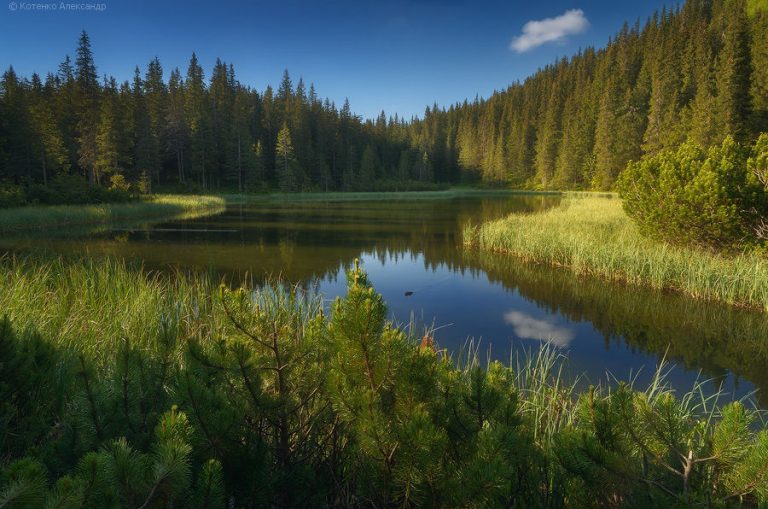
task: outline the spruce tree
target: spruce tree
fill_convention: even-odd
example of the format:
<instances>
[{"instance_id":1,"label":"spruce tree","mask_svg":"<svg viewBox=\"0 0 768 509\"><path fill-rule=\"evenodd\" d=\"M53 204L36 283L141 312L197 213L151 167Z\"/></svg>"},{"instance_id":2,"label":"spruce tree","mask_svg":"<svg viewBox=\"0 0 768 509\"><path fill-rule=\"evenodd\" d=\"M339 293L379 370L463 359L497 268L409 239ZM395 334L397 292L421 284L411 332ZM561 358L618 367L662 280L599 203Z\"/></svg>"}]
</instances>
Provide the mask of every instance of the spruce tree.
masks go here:
<instances>
[{"instance_id":1,"label":"spruce tree","mask_svg":"<svg viewBox=\"0 0 768 509\"><path fill-rule=\"evenodd\" d=\"M96 169L97 147L96 139L97 133L97 125L100 115L99 102L99 88L93 56L90 45L90 39L84 30L80 35L75 68L75 72L77 87L77 108L78 114L77 127L79 148L78 153L78 162L91 184L97 183Z\"/></svg>"},{"instance_id":2,"label":"spruce tree","mask_svg":"<svg viewBox=\"0 0 768 509\"><path fill-rule=\"evenodd\" d=\"M298 190L298 186L297 163L295 157L291 133L286 121L278 133L275 151L277 166L275 172L277 176L280 190L284 192L292 192Z\"/></svg>"},{"instance_id":3,"label":"spruce tree","mask_svg":"<svg viewBox=\"0 0 768 509\"><path fill-rule=\"evenodd\" d=\"M723 136L730 135L739 140L745 139L749 132L749 123L751 112L750 82L751 70L749 30L745 2L741 0L732 0L725 9L722 32L722 47L717 58L717 78L716 82L717 94L717 114L721 116L724 122L724 129Z\"/></svg>"}]
</instances>

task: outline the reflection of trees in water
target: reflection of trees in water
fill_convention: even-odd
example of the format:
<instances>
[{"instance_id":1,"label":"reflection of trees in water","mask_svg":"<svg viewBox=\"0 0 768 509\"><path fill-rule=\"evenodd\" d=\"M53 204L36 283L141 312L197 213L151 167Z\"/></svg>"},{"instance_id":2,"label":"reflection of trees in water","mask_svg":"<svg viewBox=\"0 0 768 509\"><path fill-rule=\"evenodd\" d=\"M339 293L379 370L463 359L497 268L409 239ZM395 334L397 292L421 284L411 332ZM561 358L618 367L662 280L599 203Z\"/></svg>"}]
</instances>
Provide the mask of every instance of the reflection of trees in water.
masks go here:
<instances>
[{"instance_id":1,"label":"reflection of trees in water","mask_svg":"<svg viewBox=\"0 0 768 509\"><path fill-rule=\"evenodd\" d=\"M660 356L666 352L669 359L679 362L688 368L701 369L706 376L714 378L722 377L729 371L737 376L746 378L761 389L760 398L765 405L768 395L761 391L768 390L768 315L724 305L701 302L682 296L576 276L568 271L526 264L509 257L467 250L464 254L465 264L484 270L491 281L500 283L507 289L514 290L551 312L557 312L572 320L589 322L603 334L607 346L612 342L624 342L631 347Z\"/></svg>"},{"instance_id":2,"label":"reflection of trees in water","mask_svg":"<svg viewBox=\"0 0 768 509\"><path fill-rule=\"evenodd\" d=\"M205 266L195 249L215 250L215 269L234 277L248 272L255 277L279 274L292 281L304 281L334 275L342 265L347 267L362 253L374 253L380 256L409 252L424 255L432 267L444 262L453 270L463 269L459 248L461 231L466 222L482 222L497 219L513 212L534 212L556 204L559 198L535 196L516 196L509 198L397 201L272 204L268 207L238 206L221 215L181 224L160 225L167 227L185 226L189 230L170 234L160 232L152 235L154 242L161 241L160 247L174 253L178 266ZM148 244L148 252L136 254L149 263L159 258ZM204 228L215 231L197 234L193 228ZM234 233L216 231L235 228Z\"/></svg>"},{"instance_id":3,"label":"reflection of trees in water","mask_svg":"<svg viewBox=\"0 0 768 509\"><path fill-rule=\"evenodd\" d=\"M212 270L231 281L242 281L246 274L256 285L275 275L307 286L318 279L335 280L344 276L341 267L349 267L361 253L371 253L381 260L423 256L426 270L443 268L477 277L483 270L491 279L554 312L558 312L571 319L589 321L604 335L606 343L625 341L631 347L660 356L669 348L669 356L692 368L702 368L708 376L723 376L726 369L768 390L768 316L729 307L698 302L684 297L573 276L570 272L522 264L514 258L464 251L460 246L463 225L494 220L513 212L534 212L557 204L559 198L538 196L515 196L508 198L461 198L442 200L354 202L316 202L235 206L216 216L160 224L155 227L180 230L172 232L154 231L144 223L134 224L135 231L125 232L131 225L121 225L121 231L85 230L78 236L29 238L25 246L33 247L40 242L55 252L81 252L85 246L91 254L102 254L141 259L149 269L165 269L171 266L195 270Z\"/></svg>"}]
</instances>

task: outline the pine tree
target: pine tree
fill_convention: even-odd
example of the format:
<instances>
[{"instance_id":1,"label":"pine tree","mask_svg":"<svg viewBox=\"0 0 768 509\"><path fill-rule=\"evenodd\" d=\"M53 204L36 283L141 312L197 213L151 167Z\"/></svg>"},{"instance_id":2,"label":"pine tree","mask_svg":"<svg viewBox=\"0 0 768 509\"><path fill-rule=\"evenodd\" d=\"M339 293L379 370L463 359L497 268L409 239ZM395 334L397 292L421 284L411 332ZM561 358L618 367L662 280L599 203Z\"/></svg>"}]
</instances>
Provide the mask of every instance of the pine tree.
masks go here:
<instances>
[{"instance_id":1,"label":"pine tree","mask_svg":"<svg viewBox=\"0 0 768 509\"><path fill-rule=\"evenodd\" d=\"M742 140L747 136L751 111L750 83L751 67L749 40L749 32L745 2L741 0L733 0L728 3L723 22L722 47L717 59L717 114L721 116L724 122L724 131L721 136L732 135L738 140Z\"/></svg>"},{"instance_id":2,"label":"pine tree","mask_svg":"<svg viewBox=\"0 0 768 509\"><path fill-rule=\"evenodd\" d=\"M155 147L153 137L144 84L138 67L135 67L133 85L131 90L133 115L132 116L134 143L133 173L137 177L143 174L147 174L151 180L157 182Z\"/></svg>"},{"instance_id":3,"label":"pine tree","mask_svg":"<svg viewBox=\"0 0 768 509\"><path fill-rule=\"evenodd\" d=\"M97 149L96 140L99 115L99 106L98 101L99 87L96 73L96 69L90 45L90 39L84 30L80 37L75 68L75 72L77 87L77 104L78 118L77 125L79 149L79 166L85 173L91 185L97 183L96 168Z\"/></svg>"},{"instance_id":4,"label":"pine tree","mask_svg":"<svg viewBox=\"0 0 768 509\"><path fill-rule=\"evenodd\" d=\"M768 132L768 8L758 10L753 14L751 34L752 38L751 53L752 66L751 85L751 99L753 110L752 129L754 133Z\"/></svg>"},{"instance_id":5,"label":"pine tree","mask_svg":"<svg viewBox=\"0 0 768 509\"><path fill-rule=\"evenodd\" d=\"M286 122L284 122L282 127L278 134L275 151L277 167L275 172L278 177L278 182L280 190L284 192L290 192L297 191L299 186L297 172L297 163L295 157L292 140L291 139L291 133Z\"/></svg>"},{"instance_id":6,"label":"pine tree","mask_svg":"<svg viewBox=\"0 0 768 509\"><path fill-rule=\"evenodd\" d=\"M165 139L166 130L165 126L167 115L166 111L168 102L167 89L163 79L163 70L158 58L154 58L148 65L146 75L143 83L149 127L147 170L155 182L160 182L164 158L165 148L169 144Z\"/></svg>"},{"instance_id":7,"label":"pine tree","mask_svg":"<svg viewBox=\"0 0 768 509\"><path fill-rule=\"evenodd\" d=\"M177 174L178 182L185 183L185 170L187 131L188 126L185 114L185 103L184 88L180 72L177 67L171 73L168 85L168 106L166 115L165 126L168 142L168 148L173 152Z\"/></svg>"},{"instance_id":8,"label":"pine tree","mask_svg":"<svg viewBox=\"0 0 768 509\"><path fill-rule=\"evenodd\" d=\"M190 171L204 189L210 184L210 177L207 172L207 162L210 157L209 143L210 145L209 131L210 125L206 90L203 70L199 64L195 53L193 53L188 67L184 91L185 104L184 115L187 123L186 130L189 135L190 151Z\"/></svg>"},{"instance_id":9,"label":"pine tree","mask_svg":"<svg viewBox=\"0 0 768 509\"><path fill-rule=\"evenodd\" d=\"M364 150L360 164L360 173L357 182L357 189L368 191L372 190L376 177L378 166L378 158L372 145L368 144Z\"/></svg>"},{"instance_id":10,"label":"pine tree","mask_svg":"<svg viewBox=\"0 0 768 509\"><path fill-rule=\"evenodd\" d=\"M117 91L112 88L108 88L105 92L105 96L101 102L101 110L97 127L96 142L96 149L94 165L94 179L97 184L102 183L103 179L112 175L119 174L120 170L118 163L118 140L115 125L116 121L115 116Z\"/></svg>"}]
</instances>

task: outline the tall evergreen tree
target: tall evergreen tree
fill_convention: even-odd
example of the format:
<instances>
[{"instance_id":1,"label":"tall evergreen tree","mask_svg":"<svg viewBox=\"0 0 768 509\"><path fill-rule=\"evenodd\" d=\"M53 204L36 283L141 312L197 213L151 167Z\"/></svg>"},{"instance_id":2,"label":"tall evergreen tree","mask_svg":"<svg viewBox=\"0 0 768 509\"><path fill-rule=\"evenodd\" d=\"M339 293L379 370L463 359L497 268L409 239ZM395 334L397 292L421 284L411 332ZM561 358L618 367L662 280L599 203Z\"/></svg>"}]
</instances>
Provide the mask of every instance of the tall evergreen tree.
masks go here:
<instances>
[{"instance_id":1,"label":"tall evergreen tree","mask_svg":"<svg viewBox=\"0 0 768 509\"><path fill-rule=\"evenodd\" d=\"M96 168L97 149L96 138L100 113L98 101L99 97L99 88L93 56L91 49L89 36L83 31L80 37L77 52L75 71L77 87L77 106L78 116L77 127L79 148L78 157L79 165L86 175L91 184L97 183Z\"/></svg>"},{"instance_id":2,"label":"tall evergreen tree","mask_svg":"<svg viewBox=\"0 0 768 509\"><path fill-rule=\"evenodd\" d=\"M276 172L278 178L278 182L280 190L286 192L297 191L299 186L297 164L295 157L292 139L290 129L285 121L282 128L278 133L275 152L277 165Z\"/></svg>"}]
</instances>

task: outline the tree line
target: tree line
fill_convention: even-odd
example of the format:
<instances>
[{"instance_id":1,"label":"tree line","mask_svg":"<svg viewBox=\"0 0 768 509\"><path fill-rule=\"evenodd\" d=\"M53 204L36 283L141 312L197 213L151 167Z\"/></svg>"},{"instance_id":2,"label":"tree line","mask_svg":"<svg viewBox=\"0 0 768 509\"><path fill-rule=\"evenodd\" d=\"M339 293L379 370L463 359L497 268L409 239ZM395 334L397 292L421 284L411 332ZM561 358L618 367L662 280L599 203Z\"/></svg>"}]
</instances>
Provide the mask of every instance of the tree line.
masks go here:
<instances>
[{"instance_id":1,"label":"tree line","mask_svg":"<svg viewBox=\"0 0 768 509\"><path fill-rule=\"evenodd\" d=\"M23 79L10 67L0 82L0 179L16 184L46 185L59 175L83 175L91 184L134 183L171 185L186 189L260 191L403 189L453 183L484 183L548 189L610 189L628 162L692 141L703 147L719 144L729 135L739 142L751 141L768 129L768 11L761 0L690 0L683 5L656 13L644 23L627 24L602 49L586 48L489 97L446 107L428 106L422 116L409 119L382 114L366 121L352 112L348 100L341 107L318 96L313 84L308 89L301 78L295 85L286 70L277 91L268 86L262 93L237 81L234 66L217 59L209 80L194 53L184 71L174 67L168 76L156 57L143 74L137 66L132 80L119 83L112 77L99 77L87 33L81 33L74 63L67 55L55 73Z\"/></svg>"},{"instance_id":2,"label":"tree line","mask_svg":"<svg viewBox=\"0 0 768 509\"><path fill-rule=\"evenodd\" d=\"M232 189L254 191L276 188L284 191L311 190L366 190L389 185L388 180L396 180L392 187L447 180L443 175L436 178L426 157L407 143L407 125L402 119L381 114L375 121L365 121L353 114L347 99L341 107L317 95L313 84L307 88L302 78L294 85L287 69L277 90L268 87L260 93L236 80L234 66L218 59L208 80L194 52L184 73L175 67L167 78L157 57L148 64L145 74L137 67L132 80L120 83L113 77L99 78L88 33L81 33L74 63L67 55L57 71L42 78L34 73L30 79L20 78L11 66L3 75L0 85L0 179L21 183L48 184L55 176L81 174L90 184L107 186L116 183L174 184L190 189Z\"/></svg>"}]
</instances>

